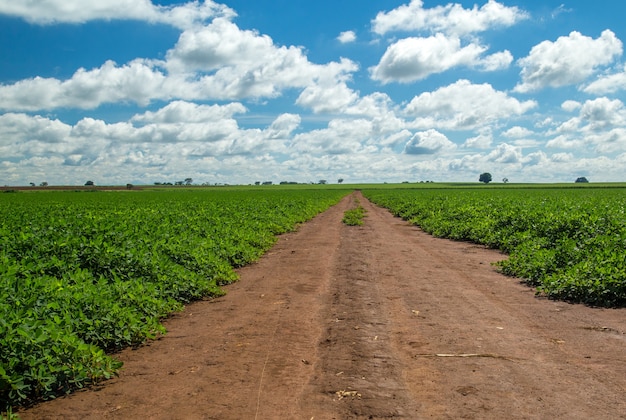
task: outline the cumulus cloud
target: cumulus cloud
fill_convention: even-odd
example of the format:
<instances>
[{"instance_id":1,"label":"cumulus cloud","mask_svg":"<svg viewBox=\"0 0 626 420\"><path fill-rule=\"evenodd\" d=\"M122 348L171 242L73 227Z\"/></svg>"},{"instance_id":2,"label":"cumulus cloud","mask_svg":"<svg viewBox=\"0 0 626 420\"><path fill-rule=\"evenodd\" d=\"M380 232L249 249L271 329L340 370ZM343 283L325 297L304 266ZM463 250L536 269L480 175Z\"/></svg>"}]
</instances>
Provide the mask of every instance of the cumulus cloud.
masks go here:
<instances>
[{"instance_id":1,"label":"cumulus cloud","mask_svg":"<svg viewBox=\"0 0 626 420\"><path fill-rule=\"evenodd\" d=\"M601 97L593 100L586 101L581 108L580 113L581 120L588 123L589 130L602 130L608 128L626 125L626 112L623 104L619 99L611 100L605 97Z\"/></svg>"},{"instance_id":2,"label":"cumulus cloud","mask_svg":"<svg viewBox=\"0 0 626 420\"><path fill-rule=\"evenodd\" d=\"M31 141L37 141L47 143L61 143L66 139L70 132L71 128L66 124L58 120L53 120L40 116L31 116L19 113L7 113L0 116L0 143L5 145Z\"/></svg>"},{"instance_id":3,"label":"cumulus cloud","mask_svg":"<svg viewBox=\"0 0 626 420\"><path fill-rule=\"evenodd\" d=\"M626 151L626 128L622 127L591 134L585 140L592 145L597 153L605 154L609 154L617 152L622 152Z\"/></svg>"},{"instance_id":4,"label":"cumulus cloud","mask_svg":"<svg viewBox=\"0 0 626 420\"><path fill-rule=\"evenodd\" d=\"M432 74L440 73L455 67L463 66L474 67L488 71L492 71L508 66L512 61L512 57L509 51L502 52L486 57L481 56L488 48L475 43L462 46L461 41L458 37L448 37L441 33L426 38L412 37L399 40L388 47L378 64L370 69L371 77L384 83L397 82L410 82L423 79Z\"/></svg>"},{"instance_id":5,"label":"cumulus cloud","mask_svg":"<svg viewBox=\"0 0 626 420\"><path fill-rule=\"evenodd\" d=\"M276 97L286 88L302 88L321 80L325 83L332 81L336 83L347 79L350 73L356 71L359 67L348 58L322 65L311 63L304 54L300 47L275 46L270 37L248 30L242 30L235 24L225 19L215 19L210 25L185 31L180 37L175 47L168 52L164 66L172 73L182 73L197 72L201 75L195 81L196 87L204 98L225 99Z\"/></svg>"},{"instance_id":6,"label":"cumulus cloud","mask_svg":"<svg viewBox=\"0 0 626 420\"><path fill-rule=\"evenodd\" d=\"M467 138L463 145L464 148L477 149L486 149L490 148L493 142L493 136L492 132L490 128L487 128L480 131L478 135L473 137Z\"/></svg>"},{"instance_id":7,"label":"cumulus cloud","mask_svg":"<svg viewBox=\"0 0 626 420\"><path fill-rule=\"evenodd\" d=\"M626 150L626 109L620 100L602 97L586 101L578 106L579 111L578 115L560 124L552 134L557 135L546 143L547 147L571 150L590 148L597 153L612 153Z\"/></svg>"},{"instance_id":8,"label":"cumulus cloud","mask_svg":"<svg viewBox=\"0 0 626 420\"><path fill-rule=\"evenodd\" d=\"M303 90L296 101L297 105L311 109L316 113L336 113L345 110L349 105L353 104L357 101L359 96L355 91L351 89L343 82L338 83L330 82L322 82L310 85Z\"/></svg>"},{"instance_id":9,"label":"cumulus cloud","mask_svg":"<svg viewBox=\"0 0 626 420\"><path fill-rule=\"evenodd\" d=\"M142 60L135 60L121 67L112 61L108 61L98 68L87 70L83 68L77 70L70 79L63 81L53 78L44 78L38 77L22 80L10 85L0 85L0 109L31 111L64 107L89 109L94 108L104 103L123 102L131 102L146 105L153 99L168 99L170 91L175 91L176 83L161 72L147 64Z\"/></svg>"},{"instance_id":10,"label":"cumulus cloud","mask_svg":"<svg viewBox=\"0 0 626 420\"><path fill-rule=\"evenodd\" d=\"M506 27L511 26L520 21L528 18L528 14L517 7L507 7L496 1L490 0L480 8L476 5L471 9L464 9L461 4L450 4L427 9L424 5L422 0L412 0L409 4L405 4L388 12L380 12L372 22L372 31L381 35L394 31L420 31L441 32L453 35L461 36L485 31L494 27Z\"/></svg>"},{"instance_id":11,"label":"cumulus cloud","mask_svg":"<svg viewBox=\"0 0 626 420\"><path fill-rule=\"evenodd\" d=\"M535 133L534 132L524 127L516 126L514 126L507 130L502 133L504 137L511 138L519 138L531 136Z\"/></svg>"},{"instance_id":12,"label":"cumulus cloud","mask_svg":"<svg viewBox=\"0 0 626 420\"><path fill-rule=\"evenodd\" d=\"M433 129L415 133L411 139L405 144L404 153L411 155L426 155L438 153L438 152L454 150L457 146L452 142L443 134Z\"/></svg>"},{"instance_id":13,"label":"cumulus cloud","mask_svg":"<svg viewBox=\"0 0 626 420\"><path fill-rule=\"evenodd\" d=\"M91 20L133 20L167 24L180 28L187 28L196 23L204 22L218 16L231 18L237 15L230 7L216 3L211 0L194 1L172 6L155 5L149 0L118 0L96 1L72 0L29 0L13 1L1 0L0 5L0 14L22 18L28 22L36 24L73 23L84 23Z\"/></svg>"},{"instance_id":14,"label":"cumulus cloud","mask_svg":"<svg viewBox=\"0 0 626 420\"><path fill-rule=\"evenodd\" d=\"M453 84L441 88L433 92L426 92L414 97L405 109L406 114L416 117L411 126L427 128L431 127L457 130L479 128L488 124L496 122L500 119L506 119L516 115L521 115L536 107L537 103L531 100L522 102L502 91L496 91L490 84L474 84L467 80L459 80Z\"/></svg>"},{"instance_id":15,"label":"cumulus cloud","mask_svg":"<svg viewBox=\"0 0 626 420\"><path fill-rule=\"evenodd\" d=\"M520 148L506 143L501 143L487 155L487 160L495 163L514 164L520 163L522 159L522 153Z\"/></svg>"},{"instance_id":16,"label":"cumulus cloud","mask_svg":"<svg viewBox=\"0 0 626 420\"><path fill-rule=\"evenodd\" d=\"M626 90L626 65L622 72L600 76L599 78L585 87L583 91L590 94L609 94L621 91Z\"/></svg>"},{"instance_id":17,"label":"cumulus cloud","mask_svg":"<svg viewBox=\"0 0 626 420\"><path fill-rule=\"evenodd\" d=\"M0 109L19 111L32 111L64 107L73 108L93 109L105 103L130 102L145 106L155 100L239 100L277 97L287 88L304 88L318 83L324 87L337 85L347 80L359 67L348 58L322 65L311 63L298 47L276 47L268 36L260 35L253 31L242 30L226 19L215 19L210 25L188 29L182 33L176 45L167 53L165 61L138 59L121 66L109 60L100 67L89 70L81 68L68 80L38 77L0 86Z\"/></svg>"},{"instance_id":18,"label":"cumulus cloud","mask_svg":"<svg viewBox=\"0 0 626 420\"><path fill-rule=\"evenodd\" d=\"M569 153L556 153L552 155L551 156L551 160L555 162L569 162L573 160L574 158L573 154Z\"/></svg>"},{"instance_id":19,"label":"cumulus cloud","mask_svg":"<svg viewBox=\"0 0 626 420\"><path fill-rule=\"evenodd\" d=\"M171 71L189 72L194 71L211 71L226 66L241 66L248 67L255 63L267 61L264 56L268 53L274 55L281 50L275 47L271 38L251 30L242 30L235 24L226 19L216 19L208 25L185 30L180 36L175 47L167 52L166 67ZM290 53L301 56L299 48L293 48ZM281 53L288 55L290 51L285 48Z\"/></svg>"},{"instance_id":20,"label":"cumulus cloud","mask_svg":"<svg viewBox=\"0 0 626 420\"><path fill-rule=\"evenodd\" d=\"M293 132L293 131L297 129L301 122L301 117L296 114L285 113L278 116L266 130L268 139L273 139L271 140L280 139L289 140Z\"/></svg>"},{"instance_id":21,"label":"cumulus cloud","mask_svg":"<svg viewBox=\"0 0 626 420\"><path fill-rule=\"evenodd\" d=\"M232 115L246 111L240 104L214 105L199 105L177 101L155 111L136 115L128 122L108 123L99 119L86 117L71 125L39 116L11 113L0 115L0 152L6 158L10 157L25 159L30 156L61 157L66 164L84 165L88 162L105 161L113 165L130 156L152 162L164 161L171 162L177 159L213 156L227 156L254 152L259 154L285 152L287 143L300 123L300 116L293 114L281 114L265 129L242 129Z\"/></svg>"},{"instance_id":22,"label":"cumulus cloud","mask_svg":"<svg viewBox=\"0 0 626 420\"><path fill-rule=\"evenodd\" d=\"M362 151L366 148L365 143L372 133L372 122L365 119L334 119L329 122L328 127L295 135L290 146L292 153L321 154L332 154L330 155L353 153Z\"/></svg>"},{"instance_id":23,"label":"cumulus cloud","mask_svg":"<svg viewBox=\"0 0 626 420\"><path fill-rule=\"evenodd\" d=\"M528 56L517 61L522 68L521 75L522 81L513 89L518 92L532 92L548 87L558 87L575 84L582 83L600 67L612 63L622 52L622 43L611 30L604 30L599 38L595 39L585 36L573 30L567 37L559 37L555 42L549 41L544 41L532 48Z\"/></svg>"},{"instance_id":24,"label":"cumulus cloud","mask_svg":"<svg viewBox=\"0 0 626 420\"><path fill-rule=\"evenodd\" d=\"M337 40L343 44L355 42L357 37L355 32L350 30L351 31L347 31L341 32L337 38Z\"/></svg>"},{"instance_id":25,"label":"cumulus cloud","mask_svg":"<svg viewBox=\"0 0 626 420\"><path fill-rule=\"evenodd\" d=\"M231 118L236 114L244 114L247 110L241 103L232 103L224 105L201 105L184 101L173 101L157 111L146 111L145 113L136 115L132 118L132 121L143 123L206 123L218 121L225 119Z\"/></svg>"},{"instance_id":26,"label":"cumulus cloud","mask_svg":"<svg viewBox=\"0 0 626 420\"><path fill-rule=\"evenodd\" d=\"M571 112L575 111L581 107L581 103L577 101L571 100L567 100L562 103L561 108L566 111Z\"/></svg>"},{"instance_id":27,"label":"cumulus cloud","mask_svg":"<svg viewBox=\"0 0 626 420\"><path fill-rule=\"evenodd\" d=\"M508 68L513 61L513 57L510 51L506 50L486 56L475 64L476 67L485 71L495 71L504 69Z\"/></svg>"}]
</instances>

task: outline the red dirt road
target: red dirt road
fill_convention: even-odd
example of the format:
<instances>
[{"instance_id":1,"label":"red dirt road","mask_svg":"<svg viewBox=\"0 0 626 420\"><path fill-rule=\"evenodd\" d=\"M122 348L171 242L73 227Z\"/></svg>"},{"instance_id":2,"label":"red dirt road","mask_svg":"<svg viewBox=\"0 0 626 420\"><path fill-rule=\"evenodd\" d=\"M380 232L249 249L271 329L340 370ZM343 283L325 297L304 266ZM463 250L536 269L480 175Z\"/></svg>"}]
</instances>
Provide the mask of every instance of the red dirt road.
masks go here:
<instances>
[{"instance_id":1,"label":"red dirt road","mask_svg":"<svg viewBox=\"0 0 626 420\"><path fill-rule=\"evenodd\" d=\"M597 309L538 298L517 280L499 275L491 264L505 256L472 244L433 238L368 202L357 192L290 234L283 235L275 247L258 262L240 270L241 281L228 287L226 297L193 304L167 321L168 335L141 348L118 354L126 364L119 377L94 388L17 413L24 419L131 419L142 418L167 419L439 419L626 419L626 310ZM347 227L340 222L344 211L355 206L355 199L369 211L363 227Z\"/></svg>"}]
</instances>

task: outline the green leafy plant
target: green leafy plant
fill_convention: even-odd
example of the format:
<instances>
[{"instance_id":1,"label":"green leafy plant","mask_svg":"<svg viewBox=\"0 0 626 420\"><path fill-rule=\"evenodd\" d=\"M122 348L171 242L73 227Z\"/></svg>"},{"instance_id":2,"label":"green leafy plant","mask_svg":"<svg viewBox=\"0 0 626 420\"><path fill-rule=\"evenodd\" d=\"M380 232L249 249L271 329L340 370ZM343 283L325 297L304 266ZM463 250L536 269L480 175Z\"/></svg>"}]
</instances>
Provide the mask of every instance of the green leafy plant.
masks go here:
<instances>
[{"instance_id":1,"label":"green leafy plant","mask_svg":"<svg viewBox=\"0 0 626 420\"><path fill-rule=\"evenodd\" d=\"M366 210L360 205L356 206L358 207L345 211L342 221L343 223L349 226L359 226L364 224L363 219L366 214Z\"/></svg>"},{"instance_id":2,"label":"green leafy plant","mask_svg":"<svg viewBox=\"0 0 626 420\"><path fill-rule=\"evenodd\" d=\"M502 250L510 257L497 264L503 273L523 278L529 284L548 297L600 306L626 306L626 262L623 251L626 247L626 198L623 188L517 188L482 190L470 188L448 189L380 190L363 190L364 194L371 200L391 210L393 214L405 218L433 235L458 240L468 240Z\"/></svg>"},{"instance_id":3,"label":"green leafy plant","mask_svg":"<svg viewBox=\"0 0 626 420\"><path fill-rule=\"evenodd\" d=\"M136 345L165 333L161 320L189 301L223 295L221 286L237 280L236 268L256 260L276 242L276 235L289 231L339 201L348 190L305 190L199 189L194 191L166 190L133 193L79 194L61 192L3 195L0 199L0 350L0 412L12 413L12 407L50 398L113 377L122 364L106 353Z\"/></svg>"}]
</instances>

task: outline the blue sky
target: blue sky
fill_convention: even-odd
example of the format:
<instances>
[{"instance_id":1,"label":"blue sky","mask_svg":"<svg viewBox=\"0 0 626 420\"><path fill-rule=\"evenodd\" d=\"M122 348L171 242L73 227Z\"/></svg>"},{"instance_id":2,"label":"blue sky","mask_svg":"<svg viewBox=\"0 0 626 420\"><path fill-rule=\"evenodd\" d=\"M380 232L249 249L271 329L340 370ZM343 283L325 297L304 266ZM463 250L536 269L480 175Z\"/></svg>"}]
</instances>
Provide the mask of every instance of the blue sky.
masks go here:
<instances>
[{"instance_id":1,"label":"blue sky","mask_svg":"<svg viewBox=\"0 0 626 420\"><path fill-rule=\"evenodd\" d=\"M0 185L48 184L79 185L90 179L99 185L169 183L193 177L194 183L249 184L258 181L334 182L341 177L347 182L477 181L481 172L490 172L496 182L571 182L584 175L592 182L626 181L626 71L624 53L626 3L619 1L592 2L586 1L368 1L235 0L222 3L208 1L92 0L0 0Z\"/></svg>"}]
</instances>

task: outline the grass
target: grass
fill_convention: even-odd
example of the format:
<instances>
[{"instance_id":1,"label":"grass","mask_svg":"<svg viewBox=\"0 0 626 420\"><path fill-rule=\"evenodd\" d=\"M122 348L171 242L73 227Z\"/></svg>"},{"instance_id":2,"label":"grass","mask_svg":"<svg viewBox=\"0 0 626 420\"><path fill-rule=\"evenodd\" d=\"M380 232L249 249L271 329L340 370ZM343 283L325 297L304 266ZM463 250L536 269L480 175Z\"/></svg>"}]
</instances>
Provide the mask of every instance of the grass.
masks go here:
<instances>
[{"instance_id":1,"label":"grass","mask_svg":"<svg viewBox=\"0 0 626 420\"><path fill-rule=\"evenodd\" d=\"M344 216L342 222L349 226L360 226L364 224L363 219L366 214L366 210L360 205L359 205L357 200L357 207L344 212Z\"/></svg>"}]
</instances>

